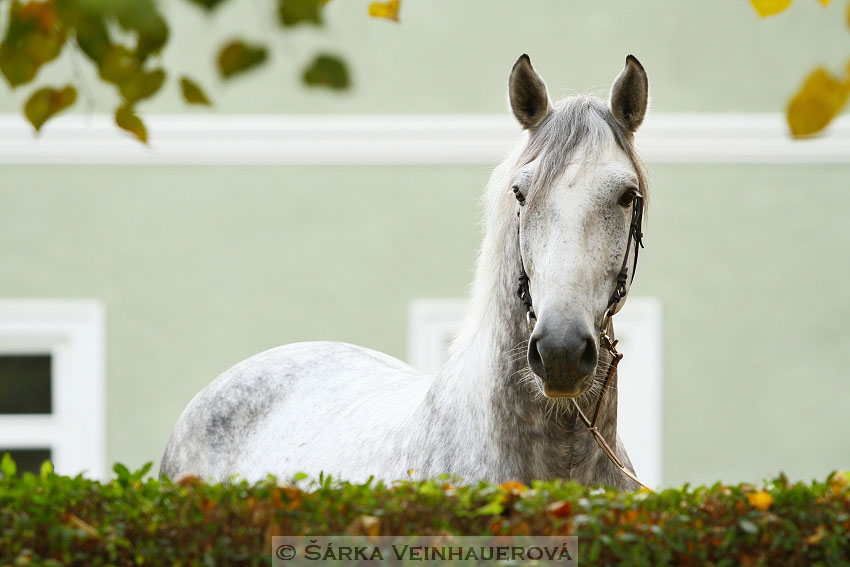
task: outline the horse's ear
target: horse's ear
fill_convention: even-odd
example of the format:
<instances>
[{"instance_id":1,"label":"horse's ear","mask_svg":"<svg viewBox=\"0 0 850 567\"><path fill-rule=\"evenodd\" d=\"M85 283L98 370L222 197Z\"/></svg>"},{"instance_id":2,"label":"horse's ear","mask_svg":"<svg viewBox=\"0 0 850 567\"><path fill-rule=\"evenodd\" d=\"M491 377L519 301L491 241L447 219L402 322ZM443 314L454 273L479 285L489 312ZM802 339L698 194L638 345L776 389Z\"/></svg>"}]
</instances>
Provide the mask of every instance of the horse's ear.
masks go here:
<instances>
[{"instance_id":1,"label":"horse's ear","mask_svg":"<svg viewBox=\"0 0 850 567\"><path fill-rule=\"evenodd\" d=\"M612 86L610 97L610 105L612 113L619 124L629 132L635 132L644 119L648 105L648 79L642 64L632 55L627 55L625 67L615 80Z\"/></svg>"},{"instance_id":2,"label":"horse's ear","mask_svg":"<svg viewBox=\"0 0 850 567\"><path fill-rule=\"evenodd\" d=\"M509 80L509 94L512 111L519 122L525 129L534 129L550 112L551 107L545 83L532 66L528 55L523 54L513 66Z\"/></svg>"}]
</instances>

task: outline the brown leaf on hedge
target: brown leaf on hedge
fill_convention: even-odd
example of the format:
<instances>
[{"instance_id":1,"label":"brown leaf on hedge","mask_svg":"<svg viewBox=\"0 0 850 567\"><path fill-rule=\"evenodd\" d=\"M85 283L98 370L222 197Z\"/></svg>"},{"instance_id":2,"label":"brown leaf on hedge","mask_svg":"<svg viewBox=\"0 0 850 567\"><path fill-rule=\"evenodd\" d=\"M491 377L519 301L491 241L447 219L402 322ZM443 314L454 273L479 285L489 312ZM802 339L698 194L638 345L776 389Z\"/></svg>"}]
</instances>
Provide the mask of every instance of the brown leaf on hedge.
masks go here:
<instances>
[{"instance_id":1,"label":"brown leaf on hedge","mask_svg":"<svg viewBox=\"0 0 850 567\"><path fill-rule=\"evenodd\" d=\"M789 103L786 114L788 124L794 137L807 136L818 132L828 125L831 120L839 113L846 102L848 97L848 88L844 83L836 78L824 68L818 67L807 77L803 85Z\"/></svg>"},{"instance_id":2,"label":"brown leaf on hedge","mask_svg":"<svg viewBox=\"0 0 850 567\"><path fill-rule=\"evenodd\" d=\"M266 60L268 55L267 50L264 46L258 45L252 45L240 40L235 40L223 46L218 55L218 66L220 74L226 79L245 72L261 64Z\"/></svg>"},{"instance_id":3,"label":"brown leaf on hedge","mask_svg":"<svg viewBox=\"0 0 850 567\"><path fill-rule=\"evenodd\" d=\"M180 80L181 93L186 103L191 104L204 105L208 106L212 104L210 100L199 85L194 81L183 75Z\"/></svg>"},{"instance_id":4,"label":"brown leaf on hedge","mask_svg":"<svg viewBox=\"0 0 850 567\"><path fill-rule=\"evenodd\" d=\"M135 112L133 108L124 104L116 110L115 117L115 122L118 127L132 134L143 143L147 143L148 137L147 131L145 125Z\"/></svg>"},{"instance_id":5,"label":"brown leaf on hedge","mask_svg":"<svg viewBox=\"0 0 850 567\"><path fill-rule=\"evenodd\" d=\"M66 39L64 28L58 24L53 1L41 2L34 1L24 4L14 0L10 5L7 29L0 46L0 71L12 87L27 83L36 76L41 66L57 57L61 51Z\"/></svg>"},{"instance_id":6,"label":"brown leaf on hedge","mask_svg":"<svg viewBox=\"0 0 850 567\"><path fill-rule=\"evenodd\" d=\"M68 518L69 522L76 528L84 532L86 536L95 539L100 539L100 535L98 531L90 524L73 514L70 514Z\"/></svg>"},{"instance_id":7,"label":"brown leaf on hedge","mask_svg":"<svg viewBox=\"0 0 850 567\"><path fill-rule=\"evenodd\" d=\"M323 4L322 0L278 0L278 16L282 25L289 27L304 23L318 25L322 25L322 8Z\"/></svg>"},{"instance_id":8,"label":"brown leaf on hedge","mask_svg":"<svg viewBox=\"0 0 850 567\"><path fill-rule=\"evenodd\" d=\"M368 515L362 515L356 519L347 527L346 532L347 535L369 536L371 538L377 537L380 535L381 525L381 521L379 517Z\"/></svg>"},{"instance_id":9,"label":"brown leaf on hedge","mask_svg":"<svg viewBox=\"0 0 850 567\"><path fill-rule=\"evenodd\" d=\"M400 0L389 0L386 2L371 2L368 8L368 12L371 17L388 19L397 22L399 21Z\"/></svg>"},{"instance_id":10,"label":"brown leaf on hedge","mask_svg":"<svg viewBox=\"0 0 850 567\"><path fill-rule=\"evenodd\" d=\"M24 114L28 121L32 124L36 131L40 131L41 127L51 118L63 110L71 106L75 103L77 96L76 89L72 86L68 85L61 89L56 89L48 87L42 88L34 92L25 103L24 108Z\"/></svg>"},{"instance_id":11,"label":"brown leaf on hedge","mask_svg":"<svg viewBox=\"0 0 850 567\"><path fill-rule=\"evenodd\" d=\"M768 17L780 13L788 8L791 4L793 0L750 0L752 5L760 17Z\"/></svg>"},{"instance_id":12,"label":"brown leaf on hedge","mask_svg":"<svg viewBox=\"0 0 850 567\"><path fill-rule=\"evenodd\" d=\"M347 68L345 62L339 58L331 55L319 54L304 71L302 77L304 83L310 86L321 86L336 90L342 90L350 87L350 81Z\"/></svg>"},{"instance_id":13,"label":"brown leaf on hedge","mask_svg":"<svg viewBox=\"0 0 850 567\"><path fill-rule=\"evenodd\" d=\"M201 478L192 474L185 474L174 481L176 485L185 487L190 486L196 486L204 483Z\"/></svg>"},{"instance_id":14,"label":"brown leaf on hedge","mask_svg":"<svg viewBox=\"0 0 850 567\"><path fill-rule=\"evenodd\" d=\"M816 528L815 532L805 538L805 543L809 545L817 545L825 537L829 534L829 532L824 525L821 525Z\"/></svg>"},{"instance_id":15,"label":"brown leaf on hedge","mask_svg":"<svg viewBox=\"0 0 850 567\"><path fill-rule=\"evenodd\" d=\"M550 504L546 507L546 511L553 516L557 518L564 518L569 517L572 513L572 507L569 501L561 500L563 501L557 501Z\"/></svg>"}]
</instances>

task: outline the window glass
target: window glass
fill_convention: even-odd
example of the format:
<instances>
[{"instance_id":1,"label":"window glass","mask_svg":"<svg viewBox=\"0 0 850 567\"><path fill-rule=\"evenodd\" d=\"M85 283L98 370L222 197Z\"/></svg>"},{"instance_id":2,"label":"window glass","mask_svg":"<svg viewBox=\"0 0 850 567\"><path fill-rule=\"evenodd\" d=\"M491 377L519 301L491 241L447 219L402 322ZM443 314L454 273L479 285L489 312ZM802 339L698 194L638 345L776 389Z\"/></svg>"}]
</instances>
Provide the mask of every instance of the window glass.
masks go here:
<instances>
[{"instance_id":1,"label":"window glass","mask_svg":"<svg viewBox=\"0 0 850 567\"><path fill-rule=\"evenodd\" d=\"M51 392L51 358L49 354L29 355L19 355L0 355L0 414L48 414L52 413Z\"/></svg>"}]
</instances>

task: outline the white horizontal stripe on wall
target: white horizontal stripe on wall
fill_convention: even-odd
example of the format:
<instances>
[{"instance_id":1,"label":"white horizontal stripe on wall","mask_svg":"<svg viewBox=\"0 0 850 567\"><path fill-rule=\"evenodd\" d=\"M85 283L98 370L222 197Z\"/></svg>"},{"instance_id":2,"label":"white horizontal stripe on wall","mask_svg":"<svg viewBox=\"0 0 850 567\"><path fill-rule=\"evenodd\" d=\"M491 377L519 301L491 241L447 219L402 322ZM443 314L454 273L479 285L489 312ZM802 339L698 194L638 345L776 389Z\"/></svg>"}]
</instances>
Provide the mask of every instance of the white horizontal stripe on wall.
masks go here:
<instances>
[{"instance_id":1,"label":"white horizontal stripe on wall","mask_svg":"<svg viewBox=\"0 0 850 567\"><path fill-rule=\"evenodd\" d=\"M67 115L52 120L38 136L19 114L0 114L0 164L199 164L222 165L261 164L345 165L420 164L495 164L504 157L520 135L519 128L507 113L503 115L221 115L209 114L145 115L151 144L143 145L115 127L109 115ZM834 122L823 136L805 140L791 140L782 114L650 114L638 134L638 144L647 161L657 163L850 163L850 117L846 116Z\"/></svg>"}]
</instances>

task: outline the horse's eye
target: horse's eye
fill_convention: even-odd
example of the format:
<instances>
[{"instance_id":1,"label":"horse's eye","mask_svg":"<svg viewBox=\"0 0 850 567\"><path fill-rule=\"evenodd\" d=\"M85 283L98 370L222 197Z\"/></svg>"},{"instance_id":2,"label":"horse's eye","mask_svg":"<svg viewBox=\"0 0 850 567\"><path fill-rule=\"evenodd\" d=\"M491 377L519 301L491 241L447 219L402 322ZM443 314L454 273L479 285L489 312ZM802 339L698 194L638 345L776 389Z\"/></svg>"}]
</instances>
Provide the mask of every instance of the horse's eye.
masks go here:
<instances>
[{"instance_id":1,"label":"horse's eye","mask_svg":"<svg viewBox=\"0 0 850 567\"><path fill-rule=\"evenodd\" d=\"M619 204L624 207L630 206L634 201L637 195L637 191L633 189L629 189L620 197Z\"/></svg>"}]
</instances>

